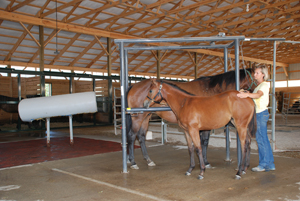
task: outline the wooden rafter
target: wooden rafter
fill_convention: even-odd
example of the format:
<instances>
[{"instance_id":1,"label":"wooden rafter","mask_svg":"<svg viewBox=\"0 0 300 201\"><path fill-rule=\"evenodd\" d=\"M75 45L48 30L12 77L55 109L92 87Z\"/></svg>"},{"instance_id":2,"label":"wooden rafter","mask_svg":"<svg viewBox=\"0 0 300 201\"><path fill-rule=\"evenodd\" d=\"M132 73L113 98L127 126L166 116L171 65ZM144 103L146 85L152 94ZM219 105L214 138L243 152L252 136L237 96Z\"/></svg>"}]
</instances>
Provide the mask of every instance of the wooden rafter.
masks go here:
<instances>
[{"instance_id":1,"label":"wooden rafter","mask_svg":"<svg viewBox=\"0 0 300 201\"><path fill-rule=\"evenodd\" d=\"M75 66L84 66L92 71L96 68L106 72L106 42L100 42L100 38L125 39L179 37L188 37L215 36L222 32L227 35L243 35L256 38L267 37L283 38L299 41L300 15L300 2L295 0L277 1L252 0L242 1L214 0L193 1L181 0L144 1L138 0L131 1L125 0L109 0L105 1L99 0L86 1L80 0L59 0L57 9L53 5L54 0L45 0L43 4L30 0L9 0L5 8L0 9L0 56L7 62L11 60L22 60L27 62L26 66L30 66L33 62L37 62L39 43L35 37L39 34L36 26L45 26L45 62L54 68L59 62L71 69ZM202 58L198 73L202 75L210 75L216 72L221 72L223 64L223 50L202 49L184 50L161 51L161 72L165 75L175 74L194 77L194 62L192 53L197 52ZM243 57L245 61L269 64L273 64L273 42L244 41L243 46ZM155 75L156 65L155 59L157 56L155 51L129 51L128 64L130 73L138 73L142 75ZM283 68L282 73L288 74L288 63L300 63L300 45L282 44L277 47L277 65ZM112 54L111 65L113 69L119 69L119 48L115 45L111 50ZM55 50L53 46L56 29L59 29L59 55L52 54ZM186 43L161 43L158 45L172 46L183 45ZM57 24L54 15L57 10L59 16ZM228 56L234 60L233 50ZM13 21L18 23L7 23L7 21ZM248 3L249 11L245 11ZM189 43L189 45L196 45L196 43ZM125 44L130 46L135 44Z\"/></svg>"}]
</instances>

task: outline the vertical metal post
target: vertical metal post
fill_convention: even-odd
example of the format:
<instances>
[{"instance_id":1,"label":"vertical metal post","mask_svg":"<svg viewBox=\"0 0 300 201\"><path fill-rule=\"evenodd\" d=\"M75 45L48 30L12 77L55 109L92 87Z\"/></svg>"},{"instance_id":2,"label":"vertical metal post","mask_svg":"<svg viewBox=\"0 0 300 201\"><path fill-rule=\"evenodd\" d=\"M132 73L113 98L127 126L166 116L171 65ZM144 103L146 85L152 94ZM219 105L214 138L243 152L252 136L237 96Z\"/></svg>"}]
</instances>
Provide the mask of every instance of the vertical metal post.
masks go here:
<instances>
[{"instance_id":1,"label":"vertical metal post","mask_svg":"<svg viewBox=\"0 0 300 201\"><path fill-rule=\"evenodd\" d=\"M272 115L271 113L272 122L271 127L272 125L272 150L274 151L276 147L275 132L275 121L276 105L275 90L276 72L276 41L274 41L273 54L273 68L272 85Z\"/></svg>"},{"instance_id":2,"label":"vertical metal post","mask_svg":"<svg viewBox=\"0 0 300 201\"><path fill-rule=\"evenodd\" d=\"M162 145L164 145L167 140L167 125L163 120L162 118L161 122L161 126L162 140Z\"/></svg>"},{"instance_id":3,"label":"vertical metal post","mask_svg":"<svg viewBox=\"0 0 300 201\"><path fill-rule=\"evenodd\" d=\"M197 75L198 69L197 56L197 52L195 52L195 59L194 57L195 61L195 66L194 70L196 71L194 73L195 75L194 74L195 78L196 80L198 76Z\"/></svg>"},{"instance_id":4,"label":"vertical metal post","mask_svg":"<svg viewBox=\"0 0 300 201\"><path fill-rule=\"evenodd\" d=\"M128 52L126 49L124 52L124 63L125 65L124 74L125 90L124 88L125 92L124 90L125 94L126 94L128 87ZM126 95L125 98L127 98Z\"/></svg>"},{"instance_id":5,"label":"vertical metal post","mask_svg":"<svg viewBox=\"0 0 300 201\"><path fill-rule=\"evenodd\" d=\"M39 52L39 62L40 72L43 72L44 70L44 28L43 26L39 26L39 41L40 45ZM45 96L45 76L43 75L41 75L40 80L41 78L40 83L40 94L41 96Z\"/></svg>"},{"instance_id":6,"label":"vertical metal post","mask_svg":"<svg viewBox=\"0 0 300 201\"><path fill-rule=\"evenodd\" d=\"M70 137L70 144L73 145L73 126L72 119L72 115L69 115L69 121ZM73 92L73 78L74 77L70 76L69 85L69 93L72 94Z\"/></svg>"},{"instance_id":7,"label":"vertical metal post","mask_svg":"<svg viewBox=\"0 0 300 201\"><path fill-rule=\"evenodd\" d=\"M93 78L93 91L95 92L96 91L96 87L95 78ZM96 113L93 113L93 117L94 125L96 125Z\"/></svg>"},{"instance_id":8,"label":"vertical metal post","mask_svg":"<svg viewBox=\"0 0 300 201\"><path fill-rule=\"evenodd\" d=\"M226 157L225 161L231 161L230 156L230 140L229 131L229 127L227 124L226 129ZM228 49L226 48L224 48L224 72L227 72L228 70Z\"/></svg>"},{"instance_id":9,"label":"vertical metal post","mask_svg":"<svg viewBox=\"0 0 300 201\"><path fill-rule=\"evenodd\" d=\"M46 117L47 131L47 146L50 147L50 117L48 117L47 119Z\"/></svg>"},{"instance_id":10,"label":"vertical metal post","mask_svg":"<svg viewBox=\"0 0 300 201\"><path fill-rule=\"evenodd\" d=\"M235 72L236 86L236 90L238 91L240 90L239 83L240 79L239 72L239 40L237 39L235 39ZM237 132L237 153L238 167L239 167L241 160L241 145L240 140Z\"/></svg>"},{"instance_id":11,"label":"vertical metal post","mask_svg":"<svg viewBox=\"0 0 300 201\"><path fill-rule=\"evenodd\" d=\"M21 95L21 76L19 72L18 77L18 96L19 102L20 102L22 98ZM21 120L19 114L18 116L18 120L17 129L20 130L21 130Z\"/></svg>"},{"instance_id":12,"label":"vertical metal post","mask_svg":"<svg viewBox=\"0 0 300 201\"><path fill-rule=\"evenodd\" d=\"M160 50L157 50L157 79L160 79L160 68L161 70L160 65Z\"/></svg>"},{"instance_id":13,"label":"vertical metal post","mask_svg":"<svg viewBox=\"0 0 300 201\"><path fill-rule=\"evenodd\" d=\"M124 43L122 42L120 42L120 48L119 46L120 52L120 79L121 97L121 115L122 127L121 131L122 135L122 149L123 167L123 173L128 173L127 168L127 146L126 141L127 143L126 136L126 116L125 97L125 88L126 86L125 81L125 77L126 71L125 73L124 54Z\"/></svg>"},{"instance_id":14,"label":"vertical metal post","mask_svg":"<svg viewBox=\"0 0 300 201\"><path fill-rule=\"evenodd\" d=\"M112 100L113 102L112 93L112 87L111 70L111 59L112 55L111 46L111 38L108 37L107 40L107 53L108 51L107 60L107 67L109 79L108 80L108 103L109 119L109 123L112 124L113 122L113 109Z\"/></svg>"},{"instance_id":15,"label":"vertical metal post","mask_svg":"<svg viewBox=\"0 0 300 201\"><path fill-rule=\"evenodd\" d=\"M72 94L73 92L73 78L74 77L70 76L69 85L69 93Z\"/></svg>"},{"instance_id":16,"label":"vertical metal post","mask_svg":"<svg viewBox=\"0 0 300 201\"><path fill-rule=\"evenodd\" d=\"M74 142L73 139L73 126L72 119L72 115L69 115L69 122L70 136L70 143L72 146Z\"/></svg>"},{"instance_id":17,"label":"vertical metal post","mask_svg":"<svg viewBox=\"0 0 300 201\"><path fill-rule=\"evenodd\" d=\"M161 135L162 145L164 145L164 138L165 140L164 135L165 137L164 128L164 124L165 124L162 118L161 121L161 129L162 137Z\"/></svg>"}]
</instances>

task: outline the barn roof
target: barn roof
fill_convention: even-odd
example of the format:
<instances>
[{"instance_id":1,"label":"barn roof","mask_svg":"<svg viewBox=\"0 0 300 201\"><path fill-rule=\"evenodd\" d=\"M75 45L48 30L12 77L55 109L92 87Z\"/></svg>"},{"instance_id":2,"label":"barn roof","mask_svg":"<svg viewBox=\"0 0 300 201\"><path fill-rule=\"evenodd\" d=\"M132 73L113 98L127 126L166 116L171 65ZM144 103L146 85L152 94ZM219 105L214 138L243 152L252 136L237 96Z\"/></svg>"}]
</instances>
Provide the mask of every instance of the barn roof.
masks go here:
<instances>
[{"instance_id":1,"label":"barn roof","mask_svg":"<svg viewBox=\"0 0 300 201\"><path fill-rule=\"evenodd\" d=\"M129 1L121 0L1 0L0 7L0 64L39 67L39 47L44 44L44 68L82 70L100 72L107 72L107 54L111 51L111 69L113 73L119 73L120 69L119 56L119 50L113 39L200 37L212 37L224 32L226 36L244 36L250 38L284 38L290 41L300 41L300 2L295 0L245 0L241 1L227 0L135 0ZM194 77L195 55L194 51L172 50L160 50L161 76ZM240 47L241 65L249 66L250 62L273 64L273 41L243 41ZM157 51L140 50L129 52L129 73L152 76L156 76L157 60ZM224 50L216 49L203 49L197 50L198 76L214 75L223 72L224 60L222 56ZM300 63L300 43L287 43L277 42L277 65L282 72L291 63ZM39 27L44 27L44 40L40 42ZM230 49L229 67L233 62L234 49ZM111 38L111 48L108 48L108 38ZM199 45L199 43L185 43L185 45ZM54 53L58 50L58 54Z\"/></svg>"}]
</instances>

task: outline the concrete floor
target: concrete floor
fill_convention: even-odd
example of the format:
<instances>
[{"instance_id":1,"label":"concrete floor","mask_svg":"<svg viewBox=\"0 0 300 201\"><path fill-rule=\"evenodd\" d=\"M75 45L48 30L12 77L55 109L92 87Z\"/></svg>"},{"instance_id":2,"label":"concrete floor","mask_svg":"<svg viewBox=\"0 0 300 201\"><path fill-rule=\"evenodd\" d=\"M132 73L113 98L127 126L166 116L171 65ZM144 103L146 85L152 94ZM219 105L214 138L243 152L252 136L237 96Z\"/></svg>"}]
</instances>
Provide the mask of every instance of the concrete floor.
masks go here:
<instances>
[{"instance_id":1,"label":"concrete floor","mask_svg":"<svg viewBox=\"0 0 300 201\"><path fill-rule=\"evenodd\" d=\"M135 158L140 170L133 170L129 169L129 173L122 173L122 152L116 152L48 162L18 167L0 169L0 200L62 200L66 201L89 200L129 200L133 201L148 200L242 200L300 200L300 159L275 156L276 171L259 173L249 171L239 180L234 179L237 165L235 149L231 149L231 157L234 161L232 163L224 162L226 156L225 148L219 148L209 147L208 158L214 168L206 170L203 180L198 180L199 166L195 168L191 176L184 176L189 164L189 157L187 149L173 145L161 145L156 142L147 142L150 157L156 163L156 167L148 167L142 156L140 149L135 149ZM83 129L74 129L74 136L83 137L79 134L92 134L83 136L91 138L116 141L120 142L120 136L115 137L107 135L103 136L93 134L99 132L99 128L85 128ZM251 154L251 167L258 165L258 156L255 150ZM68 131L55 132L55 135L68 135Z\"/></svg>"}]
</instances>

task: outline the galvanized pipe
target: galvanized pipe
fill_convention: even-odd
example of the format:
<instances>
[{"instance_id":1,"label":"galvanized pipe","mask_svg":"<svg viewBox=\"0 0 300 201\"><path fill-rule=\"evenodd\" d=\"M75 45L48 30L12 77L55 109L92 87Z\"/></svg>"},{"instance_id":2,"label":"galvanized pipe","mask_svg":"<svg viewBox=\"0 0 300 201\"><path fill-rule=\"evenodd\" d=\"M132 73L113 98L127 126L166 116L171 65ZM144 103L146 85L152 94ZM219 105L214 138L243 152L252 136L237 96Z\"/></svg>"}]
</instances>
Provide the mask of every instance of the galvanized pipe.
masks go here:
<instances>
[{"instance_id":1,"label":"galvanized pipe","mask_svg":"<svg viewBox=\"0 0 300 201\"><path fill-rule=\"evenodd\" d=\"M143 47L136 46L130 47L126 47L125 50L169 50L186 49L215 49L224 48L230 46L230 44L226 45L213 45L193 46L160 46L153 46L149 47L141 46Z\"/></svg>"},{"instance_id":2,"label":"galvanized pipe","mask_svg":"<svg viewBox=\"0 0 300 201\"><path fill-rule=\"evenodd\" d=\"M238 91L240 90L239 85L240 78L239 73L239 41L237 38L235 41L235 72L236 86L236 90ZM237 134L237 153L238 167L239 167L241 160L242 155L241 154L241 145L240 140L238 135L238 131Z\"/></svg>"},{"instance_id":3,"label":"galvanized pipe","mask_svg":"<svg viewBox=\"0 0 300 201\"><path fill-rule=\"evenodd\" d=\"M274 41L273 52L273 70L272 83L273 81L272 88L272 112L271 116L272 120L271 127L272 125L272 149L274 152L276 147L275 132L275 122L276 104L275 90L276 72L276 41Z\"/></svg>"},{"instance_id":4,"label":"galvanized pipe","mask_svg":"<svg viewBox=\"0 0 300 201\"><path fill-rule=\"evenodd\" d=\"M125 93L126 81L125 75L126 73L124 61L124 44L125 43L121 42L119 47L120 51L120 76L121 80L120 85L121 85L120 89L121 93L121 117L122 127L121 131L122 135L122 150L123 168L123 173L128 173L127 168L127 151L126 128L126 115L125 110L126 112L125 103Z\"/></svg>"},{"instance_id":5,"label":"galvanized pipe","mask_svg":"<svg viewBox=\"0 0 300 201\"><path fill-rule=\"evenodd\" d=\"M170 107L152 107L148 108L126 108L126 111L129 113L149 112L162 111L172 111Z\"/></svg>"},{"instance_id":6,"label":"galvanized pipe","mask_svg":"<svg viewBox=\"0 0 300 201\"><path fill-rule=\"evenodd\" d=\"M185 43L191 42L210 41L225 41L236 40L236 39L240 40L244 40L245 38L245 36L226 36L224 37L190 37L172 38L151 38L133 39L114 39L115 43L122 43L120 42L127 43L151 43L170 42L170 43L177 42L187 42Z\"/></svg>"},{"instance_id":7,"label":"galvanized pipe","mask_svg":"<svg viewBox=\"0 0 300 201\"><path fill-rule=\"evenodd\" d=\"M227 124L225 131L226 129L226 157L225 161L231 161L230 156L230 140L229 131L229 127ZM228 70L228 49L226 48L224 48L224 72L227 72Z\"/></svg>"}]
</instances>

